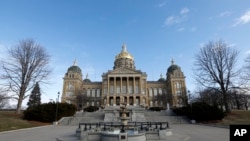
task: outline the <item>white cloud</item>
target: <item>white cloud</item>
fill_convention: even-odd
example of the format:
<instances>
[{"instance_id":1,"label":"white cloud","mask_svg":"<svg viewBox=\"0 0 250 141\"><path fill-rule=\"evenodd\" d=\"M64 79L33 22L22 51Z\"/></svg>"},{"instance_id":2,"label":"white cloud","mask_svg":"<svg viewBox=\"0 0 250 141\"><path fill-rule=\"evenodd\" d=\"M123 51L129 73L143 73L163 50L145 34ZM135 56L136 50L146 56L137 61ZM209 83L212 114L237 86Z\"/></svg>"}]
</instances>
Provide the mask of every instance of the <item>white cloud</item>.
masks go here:
<instances>
[{"instance_id":1,"label":"white cloud","mask_svg":"<svg viewBox=\"0 0 250 141\"><path fill-rule=\"evenodd\" d=\"M187 14L190 10L188 8L184 8L180 11L180 15Z\"/></svg>"},{"instance_id":2,"label":"white cloud","mask_svg":"<svg viewBox=\"0 0 250 141\"><path fill-rule=\"evenodd\" d=\"M249 55L250 55L250 50L246 51L246 54Z\"/></svg>"},{"instance_id":3,"label":"white cloud","mask_svg":"<svg viewBox=\"0 0 250 141\"><path fill-rule=\"evenodd\" d=\"M190 32L194 32L198 29L196 27L192 27L191 29L190 27Z\"/></svg>"},{"instance_id":4,"label":"white cloud","mask_svg":"<svg viewBox=\"0 0 250 141\"><path fill-rule=\"evenodd\" d=\"M171 25L175 23L178 23L177 17L172 16L168 17L165 21L166 26L167 25Z\"/></svg>"},{"instance_id":5,"label":"white cloud","mask_svg":"<svg viewBox=\"0 0 250 141\"><path fill-rule=\"evenodd\" d=\"M185 30L182 26L181 28L177 29L178 32L181 32Z\"/></svg>"},{"instance_id":6,"label":"white cloud","mask_svg":"<svg viewBox=\"0 0 250 141\"><path fill-rule=\"evenodd\" d=\"M164 23L164 24L170 26L168 25L178 24L183 22L187 20L188 18L187 14L189 11L189 9L187 8L183 8L177 16L176 15L172 15L166 18L165 22Z\"/></svg>"},{"instance_id":7,"label":"white cloud","mask_svg":"<svg viewBox=\"0 0 250 141\"><path fill-rule=\"evenodd\" d=\"M240 18L236 19L236 21L234 25L232 26L238 26L238 25L250 23L250 10L249 10L245 12Z\"/></svg>"},{"instance_id":8,"label":"white cloud","mask_svg":"<svg viewBox=\"0 0 250 141\"><path fill-rule=\"evenodd\" d=\"M219 17L226 17L231 15L231 12L227 11L223 11L225 12L221 12L218 16Z\"/></svg>"},{"instance_id":9,"label":"white cloud","mask_svg":"<svg viewBox=\"0 0 250 141\"><path fill-rule=\"evenodd\" d=\"M161 2L163 3L158 4L159 9L160 8L166 5L168 3L165 1Z\"/></svg>"}]
</instances>

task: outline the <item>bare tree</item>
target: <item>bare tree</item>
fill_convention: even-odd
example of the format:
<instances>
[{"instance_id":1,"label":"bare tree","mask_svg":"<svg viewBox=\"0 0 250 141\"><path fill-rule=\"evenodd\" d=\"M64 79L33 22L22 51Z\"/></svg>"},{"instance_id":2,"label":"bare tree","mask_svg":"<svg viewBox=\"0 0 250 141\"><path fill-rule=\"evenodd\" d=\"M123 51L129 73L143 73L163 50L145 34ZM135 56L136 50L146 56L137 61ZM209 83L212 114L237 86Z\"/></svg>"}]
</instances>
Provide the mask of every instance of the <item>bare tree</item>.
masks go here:
<instances>
[{"instance_id":1,"label":"bare tree","mask_svg":"<svg viewBox=\"0 0 250 141\"><path fill-rule=\"evenodd\" d=\"M194 71L196 81L201 85L207 88L213 89L217 91L222 95L223 99L223 103L225 107L227 113L231 112L228 101L228 91L233 84L235 78L239 76L239 71L236 70L236 65L238 54L239 52L235 49L231 48L228 44L221 40L217 41L214 41L216 42L211 41L203 46L202 48L201 46L199 53L195 55L195 73Z\"/></svg>"},{"instance_id":2,"label":"bare tree","mask_svg":"<svg viewBox=\"0 0 250 141\"><path fill-rule=\"evenodd\" d=\"M199 96L197 100L201 102L204 102L212 106L221 106L219 107L223 106L223 99L221 94L219 93L218 92L218 91L214 89L207 88L202 90L201 90L197 93L199 93Z\"/></svg>"},{"instance_id":3,"label":"bare tree","mask_svg":"<svg viewBox=\"0 0 250 141\"><path fill-rule=\"evenodd\" d=\"M7 104L8 106L8 97L4 96L6 95L2 93L0 93L0 109L3 109Z\"/></svg>"},{"instance_id":4,"label":"bare tree","mask_svg":"<svg viewBox=\"0 0 250 141\"><path fill-rule=\"evenodd\" d=\"M245 70L246 68L246 76L248 77L244 77L249 80L250 80L250 53L245 61L246 63Z\"/></svg>"},{"instance_id":5,"label":"bare tree","mask_svg":"<svg viewBox=\"0 0 250 141\"><path fill-rule=\"evenodd\" d=\"M45 48L31 39L27 39L25 40L21 40L17 45L12 48L9 49L7 53L8 53L8 58L5 58L1 60L1 69L3 70L3 74L1 74L1 79L4 80L3 86L9 89L9 91L13 93L12 97L16 99L17 99L17 105L16 112L19 114L21 110L22 103L25 98L29 96L27 92L34 88L36 82L45 82L46 79L51 72L51 70L48 66L49 62L49 58L50 58L45 49Z\"/></svg>"}]
</instances>

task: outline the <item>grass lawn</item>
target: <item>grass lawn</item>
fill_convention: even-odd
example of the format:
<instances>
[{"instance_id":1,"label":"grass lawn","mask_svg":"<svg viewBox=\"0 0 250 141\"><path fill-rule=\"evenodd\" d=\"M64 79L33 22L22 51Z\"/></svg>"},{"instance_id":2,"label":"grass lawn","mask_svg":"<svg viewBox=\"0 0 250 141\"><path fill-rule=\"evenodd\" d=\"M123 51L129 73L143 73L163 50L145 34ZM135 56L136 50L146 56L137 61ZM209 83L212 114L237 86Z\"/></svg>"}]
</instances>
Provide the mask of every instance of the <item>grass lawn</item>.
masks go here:
<instances>
[{"instance_id":1,"label":"grass lawn","mask_svg":"<svg viewBox=\"0 0 250 141\"><path fill-rule=\"evenodd\" d=\"M44 123L40 122L32 121L23 120L22 118L22 114L19 115L14 112L16 111L0 111L0 132L5 131L20 129L34 127L46 125L50 125L50 123Z\"/></svg>"},{"instance_id":2,"label":"grass lawn","mask_svg":"<svg viewBox=\"0 0 250 141\"><path fill-rule=\"evenodd\" d=\"M229 127L229 125L237 124L246 125L246 124L250 125L250 111L242 110L233 110L232 112L225 117L220 121L211 122L207 122L204 124L209 124L222 126Z\"/></svg>"},{"instance_id":3,"label":"grass lawn","mask_svg":"<svg viewBox=\"0 0 250 141\"><path fill-rule=\"evenodd\" d=\"M240 110L235 110L233 111L221 121L221 124L227 125L234 124L250 124L250 111Z\"/></svg>"}]
</instances>

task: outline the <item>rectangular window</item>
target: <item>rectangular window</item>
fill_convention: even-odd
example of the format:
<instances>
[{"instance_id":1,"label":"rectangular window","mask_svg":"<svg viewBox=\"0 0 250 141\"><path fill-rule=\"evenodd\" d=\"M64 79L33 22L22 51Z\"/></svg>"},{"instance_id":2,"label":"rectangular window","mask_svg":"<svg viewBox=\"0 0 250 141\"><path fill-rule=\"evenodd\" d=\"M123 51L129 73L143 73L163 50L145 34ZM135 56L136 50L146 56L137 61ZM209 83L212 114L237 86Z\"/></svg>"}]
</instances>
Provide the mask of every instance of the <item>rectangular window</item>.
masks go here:
<instances>
[{"instance_id":1,"label":"rectangular window","mask_svg":"<svg viewBox=\"0 0 250 141\"><path fill-rule=\"evenodd\" d=\"M152 97L152 88L149 88L149 96Z\"/></svg>"},{"instance_id":2,"label":"rectangular window","mask_svg":"<svg viewBox=\"0 0 250 141\"><path fill-rule=\"evenodd\" d=\"M123 86L122 90L125 95L126 93L126 88L127 90L126 85L123 85Z\"/></svg>"},{"instance_id":3,"label":"rectangular window","mask_svg":"<svg viewBox=\"0 0 250 141\"><path fill-rule=\"evenodd\" d=\"M135 93L138 94L139 92L139 87L137 86L135 86Z\"/></svg>"},{"instance_id":4,"label":"rectangular window","mask_svg":"<svg viewBox=\"0 0 250 141\"><path fill-rule=\"evenodd\" d=\"M162 95L162 88L157 89L159 90L159 95Z\"/></svg>"},{"instance_id":5,"label":"rectangular window","mask_svg":"<svg viewBox=\"0 0 250 141\"><path fill-rule=\"evenodd\" d=\"M92 89L92 97L95 97L95 89Z\"/></svg>"},{"instance_id":6,"label":"rectangular window","mask_svg":"<svg viewBox=\"0 0 250 141\"><path fill-rule=\"evenodd\" d=\"M117 86L116 89L116 93L119 94L120 94L120 86Z\"/></svg>"},{"instance_id":7,"label":"rectangular window","mask_svg":"<svg viewBox=\"0 0 250 141\"><path fill-rule=\"evenodd\" d=\"M87 91L87 97L90 97L90 94L91 92L89 88Z\"/></svg>"},{"instance_id":8,"label":"rectangular window","mask_svg":"<svg viewBox=\"0 0 250 141\"><path fill-rule=\"evenodd\" d=\"M132 94L132 86L130 84L129 89L129 94Z\"/></svg>"},{"instance_id":9,"label":"rectangular window","mask_svg":"<svg viewBox=\"0 0 250 141\"><path fill-rule=\"evenodd\" d=\"M145 93L145 89L143 87L142 89L142 93L144 96Z\"/></svg>"},{"instance_id":10,"label":"rectangular window","mask_svg":"<svg viewBox=\"0 0 250 141\"><path fill-rule=\"evenodd\" d=\"M114 92L114 86L110 86L110 94L113 94Z\"/></svg>"},{"instance_id":11,"label":"rectangular window","mask_svg":"<svg viewBox=\"0 0 250 141\"><path fill-rule=\"evenodd\" d=\"M104 94L107 94L108 92L107 88L104 88Z\"/></svg>"},{"instance_id":12,"label":"rectangular window","mask_svg":"<svg viewBox=\"0 0 250 141\"><path fill-rule=\"evenodd\" d=\"M157 96L157 88L154 88L154 96Z\"/></svg>"},{"instance_id":13,"label":"rectangular window","mask_svg":"<svg viewBox=\"0 0 250 141\"><path fill-rule=\"evenodd\" d=\"M100 89L97 89L96 93L98 98L99 96L100 98Z\"/></svg>"}]
</instances>

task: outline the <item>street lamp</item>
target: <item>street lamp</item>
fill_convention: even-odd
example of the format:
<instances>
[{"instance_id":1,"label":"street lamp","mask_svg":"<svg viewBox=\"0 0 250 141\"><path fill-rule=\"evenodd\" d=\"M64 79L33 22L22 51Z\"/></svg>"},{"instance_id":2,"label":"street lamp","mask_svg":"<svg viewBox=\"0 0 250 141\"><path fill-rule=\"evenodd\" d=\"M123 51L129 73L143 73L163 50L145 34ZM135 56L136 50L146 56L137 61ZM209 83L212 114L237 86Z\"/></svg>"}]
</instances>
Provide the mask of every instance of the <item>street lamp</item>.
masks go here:
<instances>
[{"instance_id":1,"label":"street lamp","mask_svg":"<svg viewBox=\"0 0 250 141\"><path fill-rule=\"evenodd\" d=\"M58 92L58 95L56 103L57 101L56 110L55 123L57 121L58 109L59 98L60 92Z\"/></svg>"}]
</instances>

